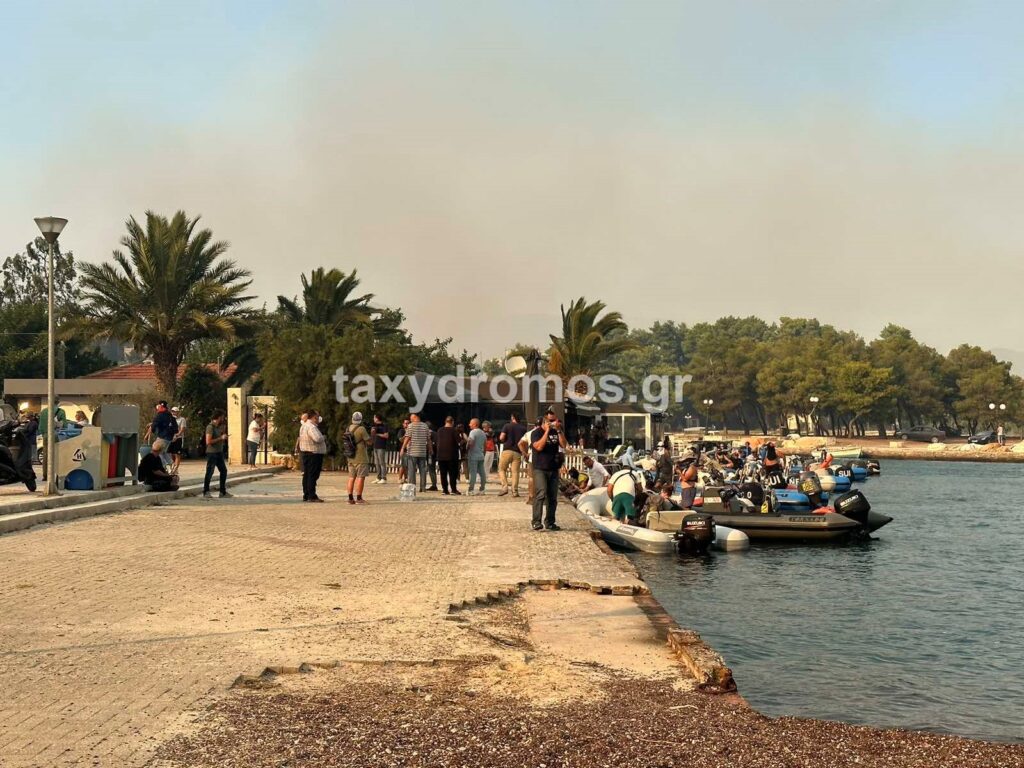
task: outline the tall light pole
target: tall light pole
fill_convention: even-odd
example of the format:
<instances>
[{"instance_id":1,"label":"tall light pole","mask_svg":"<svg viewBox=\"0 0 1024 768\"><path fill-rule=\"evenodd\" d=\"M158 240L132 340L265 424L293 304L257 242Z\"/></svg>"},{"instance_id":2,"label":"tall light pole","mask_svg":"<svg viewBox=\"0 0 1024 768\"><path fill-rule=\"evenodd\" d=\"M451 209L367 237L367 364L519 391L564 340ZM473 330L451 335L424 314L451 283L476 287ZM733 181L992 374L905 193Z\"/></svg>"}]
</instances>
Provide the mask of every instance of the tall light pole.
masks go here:
<instances>
[{"instance_id":1,"label":"tall light pole","mask_svg":"<svg viewBox=\"0 0 1024 768\"><path fill-rule=\"evenodd\" d=\"M702 403L706 408L706 431L710 431L710 409L714 402L713 399L703 399Z\"/></svg>"},{"instance_id":2,"label":"tall light pole","mask_svg":"<svg viewBox=\"0 0 1024 768\"><path fill-rule=\"evenodd\" d=\"M819 402L820 402L820 398L817 396L810 396L809 399L812 405L812 409L808 417L808 428L810 428L810 421L813 416ZM814 430L816 435L817 435L819 431L815 421L815 426Z\"/></svg>"},{"instance_id":3,"label":"tall light pole","mask_svg":"<svg viewBox=\"0 0 1024 768\"><path fill-rule=\"evenodd\" d=\"M47 397L46 453L47 469L47 484L45 494L49 496L57 494L56 483L56 448L54 424L55 420L55 384L54 380L55 364L55 329L53 279L54 269L53 265L54 247L60 234L67 223L66 219L51 216L34 219L36 224L48 244L47 271L48 301L48 352Z\"/></svg>"}]
</instances>

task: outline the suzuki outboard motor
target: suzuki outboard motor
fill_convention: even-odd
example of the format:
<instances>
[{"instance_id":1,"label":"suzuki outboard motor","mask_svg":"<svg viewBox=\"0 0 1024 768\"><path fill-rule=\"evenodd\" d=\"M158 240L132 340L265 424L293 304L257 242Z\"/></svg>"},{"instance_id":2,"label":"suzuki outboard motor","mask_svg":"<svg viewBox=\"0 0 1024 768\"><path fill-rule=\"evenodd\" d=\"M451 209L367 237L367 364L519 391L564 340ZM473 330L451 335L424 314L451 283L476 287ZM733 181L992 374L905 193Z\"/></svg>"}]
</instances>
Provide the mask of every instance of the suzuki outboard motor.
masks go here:
<instances>
[{"instance_id":1,"label":"suzuki outboard motor","mask_svg":"<svg viewBox=\"0 0 1024 768\"><path fill-rule=\"evenodd\" d=\"M801 474L797 484L797 490L808 497L813 507L818 508L824 506L823 491L821 480L815 472L808 471Z\"/></svg>"},{"instance_id":2,"label":"suzuki outboard motor","mask_svg":"<svg viewBox=\"0 0 1024 768\"><path fill-rule=\"evenodd\" d=\"M868 517L871 507L863 493L856 489L854 489L842 494L835 499L834 504L834 508L837 513L858 522L867 528L868 522Z\"/></svg>"},{"instance_id":3,"label":"suzuki outboard motor","mask_svg":"<svg viewBox=\"0 0 1024 768\"><path fill-rule=\"evenodd\" d=\"M705 554L715 540L715 525L712 515L704 513L692 513L684 516L682 520L681 530L674 536L677 552L681 554Z\"/></svg>"},{"instance_id":4,"label":"suzuki outboard motor","mask_svg":"<svg viewBox=\"0 0 1024 768\"><path fill-rule=\"evenodd\" d=\"M832 467L834 475L838 477L844 477L852 479L853 477L853 471L852 467L844 465L837 465Z\"/></svg>"}]
</instances>

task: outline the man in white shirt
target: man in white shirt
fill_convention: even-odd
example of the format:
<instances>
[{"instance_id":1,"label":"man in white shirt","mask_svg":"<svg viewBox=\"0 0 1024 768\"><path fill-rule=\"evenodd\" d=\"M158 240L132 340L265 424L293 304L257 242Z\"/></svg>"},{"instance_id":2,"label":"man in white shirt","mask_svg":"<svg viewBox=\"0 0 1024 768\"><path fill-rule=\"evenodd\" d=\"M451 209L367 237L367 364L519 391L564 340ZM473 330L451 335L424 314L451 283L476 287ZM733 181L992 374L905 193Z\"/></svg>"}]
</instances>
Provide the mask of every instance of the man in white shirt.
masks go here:
<instances>
[{"instance_id":1,"label":"man in white shirt","mask_svg":"<svg viewBox=\"0 0 1024 768\"><path fill-rule=\"evenodd\" d=\"M298 445L303 473L303 502L324 502L317 494L317 482L322 470L324 456L326 452L326 440L319 428L321 419L317 411L310 409L306 420L300 428L298 439Z\"/></svg>"},{"instance_id":2,"label":"man in white shirt","mask_svg":"<svg viewBox=\"0 0 1024 768\"><path fill-rule=\"evenodd\" d=\"M606 486L609 478L609 473L603 465L590 456L584 456L583 460L587 473L587 482L582 489L583 493L595 488L601 488Z\"/></svg>"},{"instance_id":3,"label":"man in white shirt","mask_svg":"<svg viewBox=\"0 0 1024 768\"><path fill-rule=\"evenodd\" d=\"M632 522L637 517L634 503L638 487L636 479L632 471L628 469L622 469L611 476L607 485L608 493L612 501L612 511L615 518L621 522Z\"/></svg>"}]
</instances>

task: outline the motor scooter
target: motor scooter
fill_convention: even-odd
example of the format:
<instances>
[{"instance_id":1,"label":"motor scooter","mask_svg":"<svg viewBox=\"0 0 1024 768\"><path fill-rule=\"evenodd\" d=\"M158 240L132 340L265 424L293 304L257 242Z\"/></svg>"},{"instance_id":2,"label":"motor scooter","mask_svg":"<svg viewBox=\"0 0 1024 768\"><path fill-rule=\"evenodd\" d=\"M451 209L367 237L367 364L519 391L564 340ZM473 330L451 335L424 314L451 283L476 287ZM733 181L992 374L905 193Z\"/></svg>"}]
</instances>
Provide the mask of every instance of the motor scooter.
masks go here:
<instances>
[{"instance_id":1,"label":"motor scooter","mask_svg":"<svg viewBox=\"0 0 1024 768\"><path fill-rule=\"evenodd\" d=\"M0 485L24 483L30 492L36 491L36 476L32 466L33 446L29 442L30 425L10 420L0 421Z\"/></svg>"}]
</instances>

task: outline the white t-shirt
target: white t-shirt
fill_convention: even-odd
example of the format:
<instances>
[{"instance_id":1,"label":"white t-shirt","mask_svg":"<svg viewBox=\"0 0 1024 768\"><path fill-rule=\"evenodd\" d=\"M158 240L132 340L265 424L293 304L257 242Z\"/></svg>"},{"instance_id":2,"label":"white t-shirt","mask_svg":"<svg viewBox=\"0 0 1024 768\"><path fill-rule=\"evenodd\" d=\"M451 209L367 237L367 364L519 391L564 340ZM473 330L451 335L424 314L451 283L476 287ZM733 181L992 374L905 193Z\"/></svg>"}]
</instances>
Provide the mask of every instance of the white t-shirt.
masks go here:
<instances>
[{"instance_id":1,"label":"white t-shirt","mask_svg":"<svg viewBox=\"0 0 1024 768\"><path fill-rule=\"evenodd\" d=\"M631 471L627 469L623 469L611 476L610 481L612 484L612 498L622 493L628 493L635 496L636 489L636 485L634 477Z\"/></svg>"},{"instance_id":2,"label":"white t-shirt","mask_svg":"<svg viewBox=\"0 0 1024 768\"><path fill-rule=\"evenodd\" d=\"M184 436L187 425L187 421L186 417L176 417L176 422L178 427L178 431L182 434L182 439L184 439Z\"/></svg>"},{"instance_id":3,"label":"white t-shirt","mask_svg":"<svg viewBox=\"0 0 1024 768\"><path fill-rule=\"evenodd\" d=\"M609 473L602 464L595 460L590 468L587 469L588 481L591 488L602 488L607 484L609 477Z\"/></svg>"},{"instance_id":4,"label":"white t-shirt","mask_svg":"<svg viewBox=\"0 0 1024 768\"><path fill-rule=\"evenodd\" d=\"M260 425L254 418L250 423L248 427L247 442L259 443L261 439Z\"/></svg>"}]
</instances>

